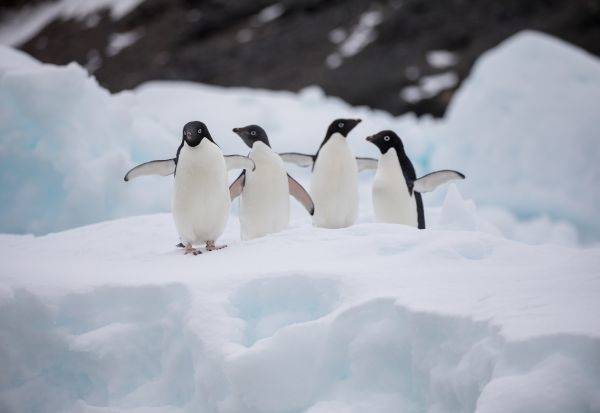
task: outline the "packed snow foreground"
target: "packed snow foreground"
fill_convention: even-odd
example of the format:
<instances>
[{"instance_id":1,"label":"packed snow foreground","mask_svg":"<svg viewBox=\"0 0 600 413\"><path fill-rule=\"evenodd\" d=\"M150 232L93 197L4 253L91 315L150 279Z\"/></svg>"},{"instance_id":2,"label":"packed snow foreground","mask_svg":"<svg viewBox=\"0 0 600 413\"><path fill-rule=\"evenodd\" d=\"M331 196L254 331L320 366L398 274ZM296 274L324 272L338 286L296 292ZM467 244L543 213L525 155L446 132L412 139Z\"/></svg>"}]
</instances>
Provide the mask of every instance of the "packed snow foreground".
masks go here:
<instances>
[{"instance_id":1,"label":"packed snow foreground","mask_svg":"<svg viewBox=\"0 0 600 413\"><path fill-rule=\"evenodd\" d=\"M394 117L382 112L349 106L312 88L297 94L215 88L190 84L155 83L114 96L103 90L77 66L45 66L11 49L0 49L0 227L2 232L45 233L132 214L155 213L93 224L43 236L0 234L0 411L13 412L451 412L600 412L600 257L598 212L600 87L599 60L556 40L537 33L521 33L483 56L442 122ZM294 203L289 230L242 243L235 209L222 240L229 248L191 258L173 247L178 241L171 216L168 212L172 179L156 177L121 183L123 172L137 162L173 156L182 124L191 119L204 120L225 153L246 153L231 128L257 122L268 131L275 151L314 152L330 119L344 116L364 119L349 138L356 155L378 156L362 137L381 129L397 130L420 175L441 167L464 170L468 180L426 196L428 230L373 223L369 175L362 177L360 223L344 230L314 229L302 207ZM306 185L310 176L296 168L292 172Z\"/></svg>"}]
</instances>

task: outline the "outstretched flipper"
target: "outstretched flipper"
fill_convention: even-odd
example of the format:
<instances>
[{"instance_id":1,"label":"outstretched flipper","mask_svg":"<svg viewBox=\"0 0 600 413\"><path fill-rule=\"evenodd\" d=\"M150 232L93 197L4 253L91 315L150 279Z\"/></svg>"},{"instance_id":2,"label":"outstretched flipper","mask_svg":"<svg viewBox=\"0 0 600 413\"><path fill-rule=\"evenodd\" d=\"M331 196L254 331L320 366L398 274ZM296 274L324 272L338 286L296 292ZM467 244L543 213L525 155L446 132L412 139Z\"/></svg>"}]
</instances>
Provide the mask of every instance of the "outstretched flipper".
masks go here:
<instances>
[{"instance_id":1,"label":"outstretched flipper","mask_svg":"<svg viewBox=\"0 0 600 413\"><path fill-rule=\"evenodd\" d=\"M304 154L292 152L288 153L281 153L279 154L281 158L284 162L291 163L295 164L301 167L309 167L313 165L315 160L315 156L313 155Z\"/></svg>"},{"instance_id":2,"label":"outstretched flipper","mask_svg":"<svg viewBox=\"0 0 600 413\"><path fill-rule=\"evenodd\" d=\"M129 181L140 176L151 175L157 175L166 176L171 175L175 173L176 165L175 159L168 159L166 160L156 160L147 162L139 165L135 167L128 171L124 178L125 181Z\"/></svg>"},{"instance_id":3,"label":"outstretched flipper","mask_svg":"<svg viewBox=\"0 0 600 413\"><path fill-rule=\"evenodd\" d=\"M225 160L228 171L234 169L249 169L253 171L255 170L255 164L253 160L246 156L238 155L224 155Z\"/></svg>"},{"instance_id":4,"label":"outstretched flipper","mask_svg":"<svg viewBox=\"0 0 600 413\"><path fill-rule=\"evenodd\" d=\"M294 179L288 174L287 176L288 178L289 193L298 201L304 206L311 216L314 214L314 204L311 197L305 189Z\"/></svg>"},{"instance_id":5,"label":"outstretched flipper","mask_svg":"<svg viewBox=\"0 0 600 413\"><path fill-rule=\"evenodd\" d=\"M378 160L373 158L371 158L357 157L356 159L358 167L358 172L360 172L366 170L373 170L377 169L378 165Z\"/></svg>"},{"instance_id":6,"label":"outstretched flipper","mask_svg":"<svg viewBox=\"0 0 600 413\"><path fill-rule=\"evenodd\" d=\"M413 182L413 190L420 193L431 192L439 186L453 180L461 180L466 178L462 173L456 171L450 170L440 170L428 174L418 179Z\"/></svg>"},{"instance_id":7,"label":"outstretched flipper","mask_svg":"<svg viewBox=\"0 0 600 413\"><path fill-rule=\"evenodd\" d=\"M230 197L231 201L232 201L242 193L245 183L245 170L244 170L229 187Z\"/></svg>"}]
</instances>

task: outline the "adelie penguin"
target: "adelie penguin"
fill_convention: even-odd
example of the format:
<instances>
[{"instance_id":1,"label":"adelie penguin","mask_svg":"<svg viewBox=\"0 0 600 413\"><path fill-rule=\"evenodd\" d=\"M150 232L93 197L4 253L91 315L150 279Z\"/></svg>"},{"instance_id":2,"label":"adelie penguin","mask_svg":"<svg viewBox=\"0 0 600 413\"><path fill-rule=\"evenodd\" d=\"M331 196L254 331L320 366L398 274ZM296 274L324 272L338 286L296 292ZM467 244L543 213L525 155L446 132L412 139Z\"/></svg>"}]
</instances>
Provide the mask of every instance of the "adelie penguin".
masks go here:
<instances>
[{"instance_id":1,"label":"adelie penguin","mask_svg":"<svg viewBox=\"0 0 600 413\"><path fill-rule=\"evenodd\" d=\"M173 174L175 183L172 201L172 212L176 228L179 234L181 242L178 246L185 248L185 253L191 253L195 255L201 253L192 245L205 243L208 252L225 246L216 246L215 242L223 232L229 215L230 199L227 171L231 169L254 169L254 162L247 157L236 155L224 156L204 123L192 120L183 127L182 139L175 157L171 159L151 161L134 167L125 176L125 182L142 175L158 175L167 176Z\"/></svg>"},{"instance_id":2,"label":"adelie penguin","mask_svg":"<svg viewBox=\"0 0 600 413\"><path fill-rule=\"evenodd\" d=\"M313 201L305 189L286 172L283 161L277 153L272 150L266 133L260 126L252 125L244 127L232 129L251 150L248 157L253 160L256 166L255 170L245 170L230 186L231 201L240 195L240 211L239 216L241 227L241 237L245 240L259 237L284 230L288 226L290 211L289 196L291 195L303 205L308 212L312 215L314 211Z\"/></svg>"},{"instance_id":3,"label":"adelie penguin","mask_svg":"<svg viewBox=\"0 0 600 413\"><path fill-rule=\"evenodd\" d=\"M337 119L331 123L321 144L316 154L284 153L280 154L283 160L304 167L313 166L313 172L311 178L311 195L315 205L313 220L314 226L329 228L342 228L350 226L356 221L358 214L358 172L363 169L363 164L373 161L363 158L355 158L346 140L349 133L360 123L361 119Z\"/></svg>"},{"instance_id":4,"label":"adelie penguin","mask_svg":"<svg viewBox=\"0 0 600 413\"><path fill-rule=\"evenodd\" d=\"M403 224L417 227L421 229L425 229L425 220L421 193L429 192L441 185L453 180L464 179L465 177L462 173L451 170L442 170L430 173L418 179L413 166L404 149L402 141L393 131L384 130L365 139L377 146L381 153L381 157L378 162L374 160L365 163L365 169L376 169L372 190L372 198L375 216L378 222Z\"/></svg>"}]
</instances>

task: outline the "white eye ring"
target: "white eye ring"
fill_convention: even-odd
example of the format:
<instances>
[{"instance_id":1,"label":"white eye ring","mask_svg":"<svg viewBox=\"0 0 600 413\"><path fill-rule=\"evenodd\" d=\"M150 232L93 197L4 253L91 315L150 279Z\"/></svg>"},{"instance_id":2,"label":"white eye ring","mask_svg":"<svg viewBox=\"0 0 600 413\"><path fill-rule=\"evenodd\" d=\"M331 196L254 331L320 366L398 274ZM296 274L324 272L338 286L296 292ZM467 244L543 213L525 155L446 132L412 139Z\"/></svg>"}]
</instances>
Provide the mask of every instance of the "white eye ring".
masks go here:
<instances>
[{"instance_id":1,"label":"white eye ring","mask_svg":"<svg viewBox=\"0 0 600 413\"><path fill-rule=\"evenodd\" d=\"M202 131L201 129L198 129L198 130L199 135Z\"/></svg>"},{"instance_id":2,"label":"white eye ring","mask_svg":"<svg viewBox=\"0 0 600 413\"><path fill-rule=\"evenodd\" d=\"M344 124L345 123L342 122L338 123L338 127L341 128L345 127L344 126Z\"/></svg>"},{"instance_id":3,"label":"white eye ring","mask_svg":"<svg viewBox=\"0 0 600 413\"><path fill-rule=\"evenodd\" d=\"M256 134L256 131L252 131L249 133L253 136L257 135Z\"/></svg>"},{"instance_id":4,"label":"white eye ring","mask_svg":"<svg viewBox=\"0 0 600 413\"><path fill-rule=\"evenodd\" d=\"M385 136L384 139L385 141L389 141L390 139L390 137L389 136Z\"/></svg>"}]
</instances>

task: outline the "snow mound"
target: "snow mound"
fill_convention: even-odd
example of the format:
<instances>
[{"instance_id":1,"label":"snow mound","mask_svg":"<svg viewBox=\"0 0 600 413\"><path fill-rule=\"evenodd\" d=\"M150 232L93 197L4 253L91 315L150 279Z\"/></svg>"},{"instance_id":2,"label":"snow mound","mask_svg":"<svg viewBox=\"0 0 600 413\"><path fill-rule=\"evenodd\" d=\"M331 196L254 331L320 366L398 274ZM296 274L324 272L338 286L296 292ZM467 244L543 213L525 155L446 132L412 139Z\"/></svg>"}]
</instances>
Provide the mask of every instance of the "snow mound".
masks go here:
<instances>
[{"instance_id":1,"label":"snow mound","mask_svg":"<svg viewBox=\"0 0 600 413\"><path fill-rule=\"evenodd\" d=\"M0 366L0 410L4 412L226 412L424 412L595 412L599 410L600 360L599 288L600 248L576 249L551 245L529 246L479 231L472 207L454 188L442 209L439 227L425 232L399 225L363 224L341 230L324 230L296 223L291 230L249 242L239 243L236 223L229 224L224 239L229 248L196 257L185 256L173 246L177 238L169 214L142 216L103 223L41 237L0 235Z\"/></svg>"},{"instance_id":2,"label":"snow mound","mask_svg":"<svg viewBox=\"0 0 600 413\"><path fill-rule=\"evenodd\" d=\"M600 170L597 160L600 156L600 131L598 124L600 113L600 60L562 41L544 34L528 31L516 35L482 56L451 102L446 118L437 131L443 142L433 154L431 160L432 168L455 166L468 176L462 191L480 204L505 206L522 218L531 217L542 213L554 219L563 219L575 224L585 239L600 239L600 221L596 218L600 213Z\"/></svg>"}]
</instances>

